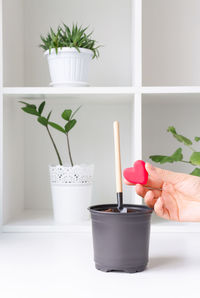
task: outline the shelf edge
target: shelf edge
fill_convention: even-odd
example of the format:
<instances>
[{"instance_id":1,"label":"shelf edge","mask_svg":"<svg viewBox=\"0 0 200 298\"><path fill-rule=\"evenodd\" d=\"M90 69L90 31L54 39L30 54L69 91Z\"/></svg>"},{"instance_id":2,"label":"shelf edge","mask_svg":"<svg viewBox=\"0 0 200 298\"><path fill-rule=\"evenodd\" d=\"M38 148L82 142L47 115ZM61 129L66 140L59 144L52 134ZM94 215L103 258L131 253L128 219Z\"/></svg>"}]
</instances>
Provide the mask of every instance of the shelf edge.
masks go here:
<instances>
[{"instance_id":1,"label":"shelf edge","mask_svg":"<svg viewBox=\"0 0 200 298\"><path fill-rule=\"evenodd\" d=\"M133 87L89 87L69 88L62 88L42 87L4 87L3 90L3 94L6 95L63 95L67 94L72 95L72 94L83 95L83 94L87 95L92 94L92 95L109 94L113 95L116 94L129 94L131 95L135 93L135 88Z\"/></svg>"}]
</instances>

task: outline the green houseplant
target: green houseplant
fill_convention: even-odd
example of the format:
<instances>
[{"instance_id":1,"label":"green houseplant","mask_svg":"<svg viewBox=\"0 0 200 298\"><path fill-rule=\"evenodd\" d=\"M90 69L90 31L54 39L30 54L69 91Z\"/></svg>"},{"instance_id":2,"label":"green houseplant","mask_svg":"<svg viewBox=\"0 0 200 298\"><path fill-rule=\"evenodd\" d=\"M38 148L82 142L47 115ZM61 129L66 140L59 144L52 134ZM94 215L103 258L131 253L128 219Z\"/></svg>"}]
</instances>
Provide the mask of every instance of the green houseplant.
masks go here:
<instances>
[{"instance_id":1,"label":"green houseplant","mask_svg":"<svg viewBox=\"0 0 200 298\"><path fill-rule=\"evenodd\" d=\"M88 79L88 70L90 61L95 58L99 57L99 46L97 46L97 41L92 38L93 32L86 33L88 27L82 28L82 26L74 25L73 23L72 28L63 23L63 24L59 26L55 32L51 27L46 36L41 35L40 37L42 42L39 46L45 51L44 53L48 60L50 74L52 82L51 81L50 85L55 86L88 86L87 77Z\"/></svg>"},{"instance_id":2,"label":"green houseplant","mask_svg":"<svg viewBox=\"0 0 200 298\"><path fill-rule=\"evenodd\" d=\"M193 142L188 138L180 134L178 134L174 126L169 126L167 130L167 131L171 133L174 138L188 148L191 152L191 154L189 160L185 160L183 156L182 149L180 146L172 155L153 155L149 156L150 159L155 162L160 164L169 163L180 162L192 165L194 167L195 167L190 174L196 176L200 176L200 152L194 149L193 146ZM195 138L194 136L194 142L198 142L200 141L200 137L196 136Z\"/></svg>"},{"instance_id":3,"label":"green houseplant","mask_svg":"<svg viewBox=\"0 0 200 298\"><path fill-rule=\"evenodd\" d=\"M28 103L29 102L20 101L23 105L22 110L26 113L30 114L36 117L38 122L47 132L58 159L58 165L49 165L51 188L53 205L54 217L56 222L63 224L74 222L77 222L88 219L88 214L87 207L91 204L91 200L93 176L93 165L85 165L87 164L78 165L74 164L71 151L69 139L69 134L76 124L77 122L74 117L81 107L78 107L74 112L70 109L66 109L61 113L61 117L65 122L63 126L51 120L52 110L46 114L44 113L45 101L44 101L37 107L36 105ZM64 164L53 136L52 129L60 133L65 136L68 154L69 166Z\"/></svg>"}]
</instances>

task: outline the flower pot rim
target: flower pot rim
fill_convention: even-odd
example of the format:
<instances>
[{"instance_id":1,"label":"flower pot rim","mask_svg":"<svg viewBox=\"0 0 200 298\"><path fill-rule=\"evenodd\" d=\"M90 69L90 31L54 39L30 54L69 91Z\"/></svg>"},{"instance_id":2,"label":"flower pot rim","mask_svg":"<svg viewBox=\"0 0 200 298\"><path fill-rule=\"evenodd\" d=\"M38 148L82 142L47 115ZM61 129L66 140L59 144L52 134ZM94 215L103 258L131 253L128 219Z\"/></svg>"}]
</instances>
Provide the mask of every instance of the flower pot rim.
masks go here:
<instances>
[{"instance_id":1,"label":"flower pot rim","mask_svg":"<svg viewBox=\"0 0 200 298\"><path fill-rule=\"evenodd\" d=\"M50 164L49 167L50 168L55 168L57 167L65 169L65 168L69 168L71 169L79 167L79 168L83 168L94 167L94 164L76 164L72 166L68 165L61 165L57 164L57 165Z\"/></svg>"},{"instance_id":2,"label":"flower pot rim","mask_svg":"<svg viewBox=\"0 0 200 298\"><path fill-rule=\"evenodd\" d=\"M95 209L97 208L108 209L112 207L117 207L117 204L102 204L98 205L93 205L89 207L88 206L88 210L92 213L100 214L104 215L105 214L109 216L109 215L120 216L131 216L133 217L147 214L151 214L153 211L153 209L148 207L148 206L143 205L129 204L125 204L123 205L124 207L137 209L141 212L136 213L132 212L128 213L108 212L100 210Z\"/></svg>"},{"instance_id":3,"label":"flower pot rim","mask_svg":"<svg viewBox=\"0 0 200 298\"><path fill-rule=\"evenodd\" d=\"M79 53L77 49L74 47L61 47L63 48L58 48L58 53L67 53L65 52L74 53ZM93 56L93 54L92 50L84 48L79 48L80 52L83 53L89 54ZM49 49L44 52L44 56L51 56L49 55L54 54L56 53L55 48L52 48L51 51L51 53L49 53Z\"/></svg>"},{"instance_id":4,"label":"flower pot rim","mask_svg":"<svg viewBox=\"0 0 200 298\"><path fill-rule=\"evenodd\" d=\"M55 166L49 166L50 180L51 184L54 185L62 184L65 185L77 185L77 184L81 185L85 185L92 184L93 182L94 163L90 165L84 164L80 165L68 166L59 165Z\"/></svg>"}]
</instances>

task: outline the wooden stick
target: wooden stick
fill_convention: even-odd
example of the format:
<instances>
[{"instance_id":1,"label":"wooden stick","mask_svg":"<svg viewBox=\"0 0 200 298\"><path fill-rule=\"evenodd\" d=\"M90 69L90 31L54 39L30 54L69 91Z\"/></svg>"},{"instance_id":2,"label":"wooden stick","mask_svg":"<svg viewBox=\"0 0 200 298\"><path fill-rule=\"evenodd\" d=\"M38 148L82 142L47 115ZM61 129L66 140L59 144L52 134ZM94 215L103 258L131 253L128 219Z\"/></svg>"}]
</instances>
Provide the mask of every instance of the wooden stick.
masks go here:
<instances>
[{"instance_id":1,"label":"wooden stick","mask_svg":"<svg viewBox=\"0 0 200 298\"><path fill-rule=\"evenodd\" d=\"M115 163L116 181L116 192L118 193L122 193L122 181L121 164L120 146L119 123L117 120L113 123L114 134L114 138L115 156Z\"/></svg>"}]
</instances>

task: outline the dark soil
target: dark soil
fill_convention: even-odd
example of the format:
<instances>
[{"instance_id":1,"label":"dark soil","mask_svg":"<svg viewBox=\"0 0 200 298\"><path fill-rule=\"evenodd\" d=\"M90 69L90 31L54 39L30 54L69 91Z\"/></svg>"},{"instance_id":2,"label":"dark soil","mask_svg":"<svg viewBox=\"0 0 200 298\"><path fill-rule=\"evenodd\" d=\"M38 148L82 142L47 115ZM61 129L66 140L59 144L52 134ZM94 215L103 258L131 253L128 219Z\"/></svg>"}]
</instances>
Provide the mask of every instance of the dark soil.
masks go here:
<instances>
[{"instance_id":1,"label":"dark soil","mask_svg":"<svg viewBox=\"0 0 200 298\"><path fill-rule=\"evenodd\" d=\"M109 212L120 213L118 209L116 208L108 208L110 209L102 210L100 211ZM127 213L136 212L138 212L138 210L131 209L127 209Z\"/></svg>"}]
</instances>

